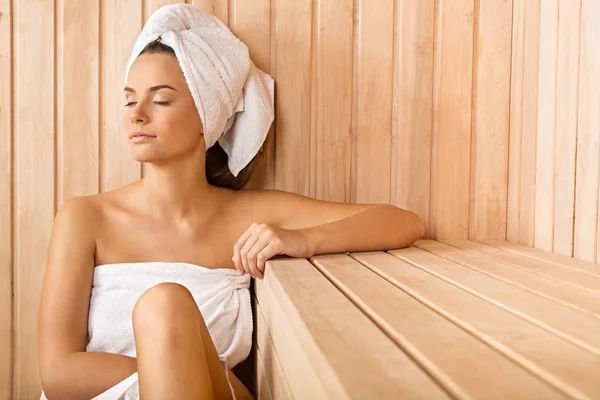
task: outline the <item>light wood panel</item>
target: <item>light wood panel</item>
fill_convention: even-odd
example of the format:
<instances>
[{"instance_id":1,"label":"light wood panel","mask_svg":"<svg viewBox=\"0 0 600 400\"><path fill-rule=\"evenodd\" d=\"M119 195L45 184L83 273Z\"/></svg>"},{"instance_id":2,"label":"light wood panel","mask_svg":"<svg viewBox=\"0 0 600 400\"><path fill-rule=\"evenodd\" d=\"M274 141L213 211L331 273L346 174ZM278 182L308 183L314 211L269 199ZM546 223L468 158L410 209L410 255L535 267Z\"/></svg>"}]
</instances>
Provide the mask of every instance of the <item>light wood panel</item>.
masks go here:
<instances>
[{"instance_id":1,"label":"light wood panel","mask_svg":"<svg viewBox=\"0 0 600 400\"><path fill-rule=\"evenodd\" d=\"M471 198L469 238L476 238L480 237L502 239L506 238L509 126L510 94L511 32L513 8L512 1L494 1L477 2L474 42L473 114L471 164Z\"/></svg>"},{"instance_id":2,"label":"light wood panel","mask_svg":"<svg viewBox=\"0 0 600 400\"><path fill-rule=\"evenodd\" d=\"M598 39L600 35L600 1L594 0L583 0L581 12L581 27L578 112L575 209L574 246L574 257L589 261L600 261L597 257L598 225L598 198L600 173L599 168L600 140L600 43Z\"/></svg>"},{"instance_id":3,"label":"light wood panel","mask_svg":"<svg viewBox=\"0 0 600 400\"><path fill-rule=\"evenodd\" d=\"M0 399L7 399L11 397L12 391L12 370L13 348L12 332L13 308L13 238L12 234L13 222L13 189L12 185L13 175L13 156L12 151L14 139L12 126L13 114L12 99L13 95L12 68L13 51L12 42L12 22L10 16L10 0L0 0L0 7L0 355Z\"/></svg>"},{"instance_id":4,"label":"light wood panel","mask_svg":"<svg viewBox=\"0 0 600 400\"><path fill-rule=\"evenodd\" d=\"M54 46L48 44L55 42L55 11L53 3L15 0L13 4L14 42L14 139L14 237L14 304L15 354L13 399L27 399L39 397L39 378L37 372L37 310L41 288L41 278L55 210L55 102L55 69ZM43 74L38 68L43 65Z\"/></svg>"},{"instance_id":5,"label":"light wood panel","mask_svg":"<svg viewBox=\"0 0 600 400\"><path fill-rule=\"evenodd\" d=\"M394 0L382 0L377 2L361 2L355 13L356 18L354 39L355 47L354 51L353 114L352 133L353 137L351 195L351 202L390 204L391 155L392 123L393 60Z\"/></svg>"},{"instance_id":6,"label":"light wood panel","mask_svg":"<svg viewBox=\"0 0 600 400\"><path fill-rule=\"evenodd\" d=\"M432 99L434 74L433 67L434 19L435 4L433 0L403 1L396 2L394 40L394 60L393 83L394 89L392 126L393 126L391 170L392 204L412 210L418 214L430 231L430 202L432 138L432 126L433 108Z\"/></svg>"},{"instance_id":7,"label":"light wood panel","mask_svg":"<svg viewBox=\"0 0 600 400\"><path fill-rule=\"evenodd\" d=\"M438 30L436 48L437 79L434 99L436 110L434 114L434 134L435 146L432 189L434 194L432 201L433 225L435 238L468 238L469 222L470 172L471 137L471 125L473 46L474 4L473 0L457 0L453 2L437 2L436 26Z\"/></svg>"}]
</instances>

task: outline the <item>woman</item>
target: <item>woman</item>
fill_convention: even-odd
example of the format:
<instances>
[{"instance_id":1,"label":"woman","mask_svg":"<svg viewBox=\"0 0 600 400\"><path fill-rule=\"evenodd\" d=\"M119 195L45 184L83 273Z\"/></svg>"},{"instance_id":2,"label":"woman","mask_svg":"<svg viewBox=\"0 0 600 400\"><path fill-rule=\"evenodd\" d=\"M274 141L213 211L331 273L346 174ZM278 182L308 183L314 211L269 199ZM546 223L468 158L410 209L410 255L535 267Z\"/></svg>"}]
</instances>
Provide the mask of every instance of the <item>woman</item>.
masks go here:
<instances>
[{"instance_id":1,"label":"woman","mask_svg":"<svg viewBox=\"0 0 600 400\"><path fill-rule=\"evenodd\" d=\"M236 149L229 148L226 155L219 141L209 147L208 131L236 130L231 117L240 107L232 106L226 111L227 129L215 122L219 115L208 116L208 90L199 92L190 64L192 51L185 53L186 40L196 40L197 34L190 36L165 34L174 23L163 18L185 21L183 31L208 16L191 6L175 5L161 8L149 20L144 30L159 36L138 41L129 66L125 91L126 111L125 124L132 156L145 164L145 178L110 192L68 200L57 213L50 243L40 306L39 329L40 374L45 396L51 399L70 398L122 398L165 399L252 398L229 369L246 357L251 345L251 320L248 290L250 277L262 279L266 261L276 255L306 258L317 254L389 249L408 246L423 235L424 226L413 212L386 205L364 205L327 202L275 190L239 190L250 178L257 156L254 150L241 171L230 172ZM246 111L252 108L251 89L245 76L244 94ZM229 30L216 36L221 44L233 38ZM210 23L221 32L227 28L215 18ZM226 302L235 300L233 311L222 311ZM218 326L225 320L229 321L226 330ZM112 289L101 293L107 281Z\"/></svg>"}]
</instances>

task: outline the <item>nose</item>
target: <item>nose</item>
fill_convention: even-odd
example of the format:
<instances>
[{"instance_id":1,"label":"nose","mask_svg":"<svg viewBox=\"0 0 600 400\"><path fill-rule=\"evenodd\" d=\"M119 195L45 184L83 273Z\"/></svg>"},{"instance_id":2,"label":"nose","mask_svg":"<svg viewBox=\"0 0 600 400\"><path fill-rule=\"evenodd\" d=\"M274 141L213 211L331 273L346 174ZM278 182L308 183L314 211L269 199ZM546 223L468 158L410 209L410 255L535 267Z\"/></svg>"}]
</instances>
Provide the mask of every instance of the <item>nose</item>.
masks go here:
<instances>
[{"instance_id":1,"label":"nose","mask_svg":"<svg viewBox=\"0 0 600 400\"><path fill-rule=\"evenodd\" d=\"M148 116L138 107L140 106L133 107L130 113L130 119L131 123L136 124L144 124L148 122Z\"/></svg>"}]
</instances>

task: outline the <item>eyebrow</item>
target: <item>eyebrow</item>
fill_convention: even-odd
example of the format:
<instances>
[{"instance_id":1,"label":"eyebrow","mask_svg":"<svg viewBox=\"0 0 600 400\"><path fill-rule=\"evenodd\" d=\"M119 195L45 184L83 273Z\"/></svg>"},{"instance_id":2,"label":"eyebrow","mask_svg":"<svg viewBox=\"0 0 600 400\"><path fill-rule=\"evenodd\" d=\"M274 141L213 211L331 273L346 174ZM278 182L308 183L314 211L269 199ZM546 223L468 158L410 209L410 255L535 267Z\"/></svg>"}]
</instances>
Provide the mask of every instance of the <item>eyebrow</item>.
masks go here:
<instances>
[{"instance_id":1,"label":"eyebrow","mask_svg":"<svg viewBox=\"0 0 600 400\"><path fill-rule=\"evenodd\" d=\"M178 92L176 89L168 85L158 85L156 86L150 87L148 91L152 92L157 91L163 89L170 89L174 91ZM134 89L131 88L126 86L124 89L124 91L132 93L136 93Z\"/></svg>"}]
</instances>

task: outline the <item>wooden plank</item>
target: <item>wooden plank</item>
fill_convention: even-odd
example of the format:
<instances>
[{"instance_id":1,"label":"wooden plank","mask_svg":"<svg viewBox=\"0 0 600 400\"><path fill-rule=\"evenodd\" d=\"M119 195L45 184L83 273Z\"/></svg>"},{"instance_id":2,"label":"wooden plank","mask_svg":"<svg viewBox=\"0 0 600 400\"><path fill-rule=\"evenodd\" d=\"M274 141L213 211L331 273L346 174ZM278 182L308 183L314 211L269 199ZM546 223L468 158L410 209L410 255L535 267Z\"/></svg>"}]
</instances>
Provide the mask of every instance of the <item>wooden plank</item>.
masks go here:
<instances>
[{"instance_id":1,"label":"wooden plank","mask_svg":"<svg viewBox=\"0 0 600 400\"><path fill-rule=\"evenodd\" d=\"M353 176L351 198L352 202L367 203L389 204L391 193L390 182L391 174L392 106L393 77L394 25L394 0L381 0L377 2L362 2L355 10L355 21L356 31L355 35L354 70L355 89L353 93L353 145L352 156Z\"/></svg>"},{"instance_id":2,"label":"wooden plank","mask_svg":"<svg viewBox=\"0 0 600 400\"><path fill-rule=\"evenodd\" d=\"M391 266L385 269L378 267L377 272L389 281L418 299L493 348L509 357L568 396L581 399L598 397L600 390L596 371L600 362L600 355L581 348L567 340L512 314L498 304L486 301L453 284L449 284L427 270L438 272L447 268L447 264L436 263L440 258L428 253L428 259L415 260L411 254L411 264L419 268Z\"/></svg>"},{"instance_id":3,"label":"wooden plank","mask_svg":"<svg viewBox=\"0 0 600 400\"><path fill-rule=\"evenodd\" d=\"M256 371L257 391L256 398L259 400L273 400L268 382L270 376L266 374L264 364L261 353L257 348L256 364L255 367Z\"/></svg>"},{"instance_id":4,"label":"wooden plank","mask_svg":"<svg viewBox=\"0 0 600 400\"><path fill-rule=\"evenodd\" d=\"M565 266L595 275L600 276L600 268L597 264L558 254L549 252L534 248L514 243L491 240L487 240L482 242L484 243L499 248L541 260Z\"/></svg>"},{"instance_id":5,"label":"wooden plank","mask_svg":"<svg viewBox=\"0 0 600 400\"><path fill-rule=\"evenodd\" d=\"M473 122L471 164L471 197L473 202L471 206L469 238L491 238L504 240L506 236L506 228L508 177L508 149L509 127L512 8L512 1L493 0L485 2L476 2L478 6L474 39Z\"/></svg>"},{"instance_id":6,"label":"wooden plank","mask_svg":"<svg viewBox=\"0 0 600 400\"><path fill-rule=\"evenodd\" d=\"M55 209L54 141L55 127L55 62L54 53L55 29L55 10L53 2L36 2L21 0L13 0L14 53L14 162L14 246L14 304L15 320L14 387L12 398L19 399L39 398L41 390L38 372L37 349L37 313L41 290L47 247L50 237ZM40 66L45 66L41 74Z\"/></svg>"},{"instance_id":7,"label":"wooden plank","mask_svg":"<svg viewBox=\"0 0 600 400\"><path fill-rule=\"evenodd\" d=\"M308 196L310 192L310 175L311 171L310 152L311 140L306 139L311 135L311 87L312 83L311 68L311 2L306 0L290 2L278 2L273 11L275 15L273 23L277 34L272 37L274 49L273 59L276 95L275 97L276 107L275 129L277 136L275 143L275 188Z\"/></svg>"},{"instance_id":8,"label":"wooden plank","mask_svg":"<svg viewBox=\"0 0 600 400\"><path fill-rule=\"evenodd\" d=\"M540 30L538 86L538 113L536 163L535 220L535 235L534 246L549 251L553 249L554 215L554 171L556 120L556 102L557 90L556 86L558 35L558 0L546 0L541 3L540 16Z\"/></svg>"},{"instance_id":9,"label":"wooden plank","mask_svg":"<svg viewBox=\"0 0 600 400\"><path fill-rule=\"evenodd\" d=\"M559 0L558 42L556 129L555 178L554 233L554 244L553 251L562 254L569 256L573 254L573 232L575 177L575 166L577 122L580 26L581 0Z\"/></svg>"},{"instance_id":10,"label":"wooden plank","mask_svg":"<svg viewBox=\"0 0 600 400\"><path fill-rule=\"evenodd\" d=\"M440 243L431 241L418 241L415 246L447 259L478 271L534 293L593 316L600 317L600 294L593 292L585 291L559 281L544 277L495 261Z\"/></svg>"},{"instance_id":11,"label":"wooden plank","mask_svg":"<svg viewBox=\"0 0 600 400\"><path fill-rule=\"evenodd\" d=\"M404 260L437 277L536 325L566 339L579 346L600 355L600 321L593 317L547 299L489 276L416 248L412 247L406 249L390 251L389 253Z\"/></svg>"},{"instance_id":12,"label":"wooden plank","mask_svg":"<svg viewBox=\"0 0 600 400\"><path fill-rule=\"evenodd\" d=\"M61 38L59 61L59 76L58 107L60 116L57 134L59 139L58 158L59 171L57 186L61 195L57 200L57 208L66 200L78 196L96 194L99 190L99 79L99 3L90 3L86 0L77 0L65 7L61 2L58 9L62 15L59 31Z\"/></svg>"},{"instance_id":13,"label":"wooden plank","mask_svg":"<svg viewBox=\"0 0 600 400\"><path fill-rule=\"evenodd\" d=\"M510 111L509 144L508 189L507 220L507 239L513 242L519 242L520 208L522 133L524 76L525 24L525 0L513 0L512 45L512 56L510 92Z\"/></svg>"},{"instance_id":14,"label":"wooden plank","mask_svg":"<svg viewBox=\"0 0 600 400\"><path fill-rule=\"evenodd\" d=\"M271 300L264 301L259 297L261 308L266 313L265 306L281 307L282 316L271 321L265 316L291 387L295 395L292 380L297 378L289 374L286 368L279 339L271 324L282 319L287 319L297 342L327 390L328 398L397 398L400 392L407 398L448 398L446 394L420 369L368 318L341 293L314 267L304 259L278 259L268 263L264 279L256 282L256 294L272 293ZM285 344L292 346L291 340L286 339ZM296 371L295 376L303 376Z\"/></svg>"},{"instance_id":15,"label":"wooden plank","mask_svg":"<svg viewBox=\"0 0 600 400\"><path fill-rule=\"evenodd\" d=\"M130 0L126 1L106 0L103 4L103 12L101 24L101 87L101 107L103 111L101 116L100 149L100 191L103 192L115 189L139 179L141 175L140 163L133 159L123 128L124 110L123 106L124 102L122 91L125 84L125 74L127 63L136 39L141 30L142 22L142 0Z\"/></svg>"},{"instance_id":16,"label":"wooden plank","mask_svg":"<svg viewBox=\"0 0 600 400\"><path fill-rule=\"evenodd\" d=\"M521 156L520 169L521 177L520 181L519 230L519 242L528 245L533 245L535 238L535 179L537 128L537 107L539 56L539 37L540 7L541 0L522 0L526 3L525 12L523 70L523 86L521 132Z\"/></svg>"},{"instance_id":17,"label":"wooden plank","mask_svg":"<svg viewBox=\"0 0 600 400\"><path fill-rule=\"evenodd\" d=\"M403 290L401 290L361 264L376 270L381 269L407 268L407 264L384 252L351 254L353 258L345 255L335 255L315 257L313 261L322 272L329 279L385 332L449 392L456 398L491 398L500 393L508 399L558 396L557 392L543 381L532 375L525 372L520 366L485 344Z\"/></svg>"},{"instance_id":18,"label":"wooden plank","mask_svg":"<svg viewBox=\"0 0 600 400\"><path fill-rule=\"evenodd\" d=\"M600 171L599 161L600 147L600 43L597 39L600 35L600 1L583 0L581 16L581 45L579 81L577 151L575 211L574 244L574 256L588 261L598 261L597 250L597 242L600 237L597 227L598 221L598 206Z\"/></svg>"},{"instance_id":19,"label":"wooden plank","mask_svg":"<svg viewBox=\"0 0 600 400\"><path fill-rule=\"evenodd\" d=\"M249 47L250 57L258 68L271 75L271 0L261 0L252 2L236 0L232 0L230 4L229 26L233 33ZM259 164L247 188L274 188L274 143L274 123L259 155Z\"/></svg>"},{"instance_id":20,"label":"wooden plank","mask_svg":"<svg viewBox=\"0 0 600 400\"><path fill-rule=\"evenodd\" d=\"M264 378L269 389L271 396L275 399L293 399L288 383L288 380L283 370L279 356L261 308L257 301L256 308L256 328L257 352L261 357L265 375Z\"/></svg>"},{"instance_id":21,"label":"wooden plank","mask_svg":"<svg viewBox=\"0 0 600 400\"><path fill-rule=\"evenodd\" d=\"M469 241L448 241L447 244L458 248L464 250L526 270L542 276L553 278L559 281L571 284L582 289L600 293L600 276L591 275L587 273L572 269L567 267L522 256L493 247Z\"/></svg>"},{"instance_id":22,"label":"wooden plank","mask_svg":"<svg viewBox=\"0 0 600 400\"><path fill-rule=\"evenodd\" d=\"M439 87L437 99L437 113L434 113L435 123L437 127L434 182L434 229L436 238L456 238L467 239L469 227L471 132L472 79L474 6L473 0L456 0L451 3L443 2L439 5L440 31L440 51L435 55L442 60L439 72Z\"/></svg>"},{"instance_id":23,"label":"wooden plank","mask_svg":"<svg viewBox=\"0 0 600 400\"><path fill-rule=\"evenodd\" d=\"M13 95L12 66L13 55L12 46L13 34L11 17L12 13L11 0L0 0L0 89L0 161L0 302L0 354L4 355L0 360L0 399L10 399L12 392L12 371L13 349L12 326L13 316L13 239L12 235L13 221L13 159L12 150L14 140L12 122L13 109L12 104Z\"/></svg>"},{"instance_id":24,"label":"wooden plank","mask_svg":"<svg viewBox=\"0 0 600 400\"><path fill-rule=\"evenodd\" d=\"M435 1L431 0L413 2L396 2L394 40L394 48L393 97L391 183L392 204L413 211L418 214L430 231L430 197L431 177L432 115L434 20ZM431 237L431 232L426 234Z\"/></svg>"},{"instance_id":25,"label":"wooden plank","mask_svg":"<svg viewBox=\"0 0 600 400\"><path fill-rule=\"evenodd\" d=\"M316 10L317 14L316 37L317 76L316 111L316 165L311 166L315 171L315 197L322 200L346 202L351 201L351 182L353 178L351 170L352 118L352 109L353 65L352 61L353 47L353 2L343 2L319 1Z\"/></svg>"},{"instance_id":26,"label":"wooden plank","mask_svg":"<svg viewBox=\"0 0 600 400\"><path fill-rule=\"evenodd\" d=\"M203 11L208 12L218 17L222 21L226 24L228 24L229 16L228 9L229 11L229 0L188 0L187 2L196 6L202 9Z\"/></svg>"}]
</instances>

